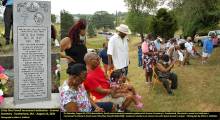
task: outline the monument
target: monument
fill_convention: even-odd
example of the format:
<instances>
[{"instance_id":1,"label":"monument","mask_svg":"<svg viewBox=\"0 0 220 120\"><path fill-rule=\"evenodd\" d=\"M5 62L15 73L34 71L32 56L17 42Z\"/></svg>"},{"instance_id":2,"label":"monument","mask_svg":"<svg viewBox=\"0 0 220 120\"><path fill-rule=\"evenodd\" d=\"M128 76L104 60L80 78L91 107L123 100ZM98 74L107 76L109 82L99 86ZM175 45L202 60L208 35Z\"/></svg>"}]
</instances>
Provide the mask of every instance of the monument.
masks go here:
<instances>
[{"instance_id":1,"label":"monument","mask_svg":"<svg viewBox=\"0 0 220 120\"><path fill-rule=\"evenodd\" d=\"M51 6L49 1L41 1L19 0L14 0L13 11L13 18L14 18L13 22L14 54L15 85L14 88L14 103L16 104L32 102L37 101L50 100L51 96L51 10Z\"/></svg>"}]
</instances>

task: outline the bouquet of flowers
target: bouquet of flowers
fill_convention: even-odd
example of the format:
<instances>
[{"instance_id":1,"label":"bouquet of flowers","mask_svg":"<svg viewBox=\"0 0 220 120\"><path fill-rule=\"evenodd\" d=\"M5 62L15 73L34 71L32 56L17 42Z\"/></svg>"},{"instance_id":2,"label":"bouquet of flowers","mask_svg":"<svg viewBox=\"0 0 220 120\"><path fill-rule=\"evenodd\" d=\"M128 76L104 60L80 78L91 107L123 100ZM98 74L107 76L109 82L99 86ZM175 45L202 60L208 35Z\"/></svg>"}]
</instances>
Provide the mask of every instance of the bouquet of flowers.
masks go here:
<instances>
[{"instance_id":1,"label":"bouquet of flowers","mask_svg":"<svg viewBox=\"0 0 220 120\"><path fill-rule=\"evenodd\" d=\"M6 84L8 80L8 76L5 74L4 73L5 69L0 65L0 106L3 102L4 100L4 96L3 98L4 92L8 91L7 90L7 88Z\"/></svg>"}]
</instances>

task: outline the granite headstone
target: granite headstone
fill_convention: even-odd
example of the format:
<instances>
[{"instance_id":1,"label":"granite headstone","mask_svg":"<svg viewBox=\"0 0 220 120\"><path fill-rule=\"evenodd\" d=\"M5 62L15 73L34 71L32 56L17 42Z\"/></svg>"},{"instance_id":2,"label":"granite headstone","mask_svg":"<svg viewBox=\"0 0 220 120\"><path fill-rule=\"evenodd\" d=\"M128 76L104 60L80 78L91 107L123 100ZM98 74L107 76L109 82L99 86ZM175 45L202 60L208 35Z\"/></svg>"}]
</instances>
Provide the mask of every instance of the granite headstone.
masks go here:
<instances>
[{"instance_id":1,"label":"granite headstone","mask_svg":"<svg viewBox=\"0 0 220 120\"><path fill-rule=\"evenodd\" d=\"M41 1L19 0L14 0L13 11L13 26L14 48L14 67L15 73L14 100L15 104L25 103L37 101L50 100L51 96L51 6L49 1Z\"/></svg>"}]
</instances>

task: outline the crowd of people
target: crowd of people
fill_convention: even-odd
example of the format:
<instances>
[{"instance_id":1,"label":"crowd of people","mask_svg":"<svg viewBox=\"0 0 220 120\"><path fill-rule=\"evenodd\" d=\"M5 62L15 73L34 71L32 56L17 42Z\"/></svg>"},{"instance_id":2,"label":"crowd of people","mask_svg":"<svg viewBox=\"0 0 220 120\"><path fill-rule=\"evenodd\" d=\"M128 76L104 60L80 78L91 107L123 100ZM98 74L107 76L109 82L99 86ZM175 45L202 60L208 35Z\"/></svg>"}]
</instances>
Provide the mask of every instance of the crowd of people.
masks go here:
<instances>
[{"instance_id":1,"label":"crowd of people","mask_svg":"<svg viewBox=\"0 0 220 120\"><path fill-rule=\"evenodd\" d=\"M133 103L137 109L142 109L144 105L141 101L142 97L138 94L133 86L129 81L128 74L128 66L130 63L128 41L128 35L131 33L127 25L122 24L116 28L117 33L114 34L107 42L103 43L103 49L98 54L94 52L87 52L86 42L86 20L81 19L72 26L67 37L61 40L61 57L67 59L68 65L67 73L69 77L61 87L60 91L61 103L61 107L63 111L72 112L116 112L114 111L123 112L127 112L129 106ZM177 62L180 66L189 65L191 56L201 56L197 51L194 45L191 37L187 37L187 39L177 39L173 38L166 42L164 39L159 36L155 39L153 38L152 34L148 34L142 43L138 47L138 65L139 67L143 66L145 73L145 77L147 86L151 86L155 76L161 81L168 94L169 95L173 96L173 90L177 89L178 85L178 76L171 70ZM207 38L204 43L202 57L202 63L204 63L211 54L213 49L211 40L213 38ZM103 65L100 64L102 60Z\"/></svg>"},{"instance_id":2,"label":"crowd of people","mask_svg":"<svg viewBox=\"0 0 220 120\"><path fill-rule=\"evenodd\" d=\"M214 47L213 42L216 37L214 33L213 33L209 39L208 37L203 41L202 55L197 51L193 41L191 37L187 37L187 39L183 39L171 38L171 39L167 41L162 38L158 35L156 39L153 38L152 34L147 34L147 35L142 44L138 46L138 64L139 68L142 64L145 71L146 84L149 86L152 86L153 74L155 73L158 78L163 84L166 89L166 90L169 95L173 95L173 90L177 88L177 75L171 71L171 70L176 62L179 66L190 65L190 59L194 57L202 58L201 59L201 64L206 64L209 57L210 57ZM170 83L171 81L171 85L169 85Z\"/></svg>"}]
</instances>

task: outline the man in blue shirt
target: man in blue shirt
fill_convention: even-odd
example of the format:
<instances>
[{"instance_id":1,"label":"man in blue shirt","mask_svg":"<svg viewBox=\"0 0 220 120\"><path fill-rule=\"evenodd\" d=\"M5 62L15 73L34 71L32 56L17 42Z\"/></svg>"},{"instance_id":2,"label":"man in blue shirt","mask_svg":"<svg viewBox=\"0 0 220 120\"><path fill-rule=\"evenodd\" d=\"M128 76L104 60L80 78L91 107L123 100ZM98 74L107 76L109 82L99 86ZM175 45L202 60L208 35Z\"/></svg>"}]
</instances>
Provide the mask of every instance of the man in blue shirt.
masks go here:
<instances>
[{"instance_id":1,"label":"man in blue shirt","mask_svg":"<svg viewBox=\"0 0 220 120\"><path fill-rule=\"evenodd\" d=\"M215 36L214 32L212 35L211 33L211 38L207 38L204 40L203 47L202 63L202 64L207 63L207 60L210 56L213 50L213 44L212 40Z\"/></svg>"},{"instance_id":2,"label":"man in blue shirt","mask_svg":"<svg viewBox=\"0 0 220 120\"><path fill-rule=\"evenodd\" d=\"M6 7L4 13L4 17L5 31L6 45L9 45L10 41L10 34L13 23L13 0L6 0L6 4L5 5ZM13 42L13 37L11 41Z\"/></svg>"},{"instance_id":3,"label":"man in blue shirt","mask_svg":"<svg viewBox=\"0 0 220 120\"><path fill-rule=\"evenodd\" d=\"M103 49L100 51L99 56L102 60L103 65L105 74L107 75L108 63L108 54L107 56L108 43L106 42L104 43L103 44Z\"/></svg>"},{"instance_id":4,"label":"man in blue shirt","mask_svg":"<svg viewBox=\"0 0 220 120\"><path fill-rule=\"evenodd\" d=\"M142 65L142 51L141 46L138 46L138 67L141 67Z\"/></svg>"}]
</instances>

